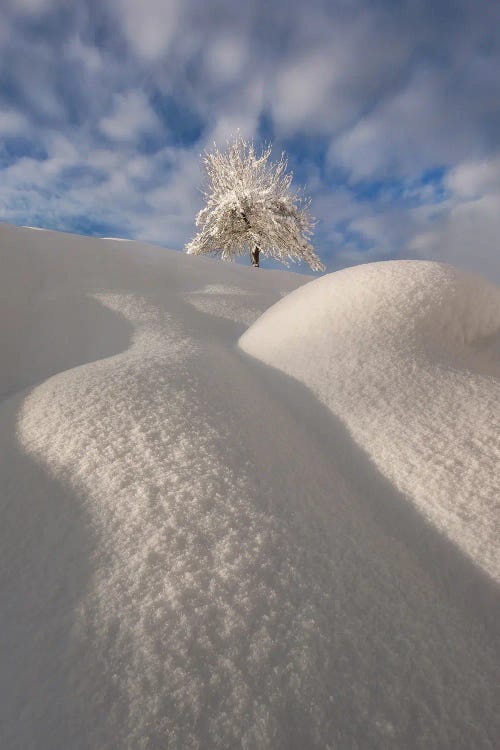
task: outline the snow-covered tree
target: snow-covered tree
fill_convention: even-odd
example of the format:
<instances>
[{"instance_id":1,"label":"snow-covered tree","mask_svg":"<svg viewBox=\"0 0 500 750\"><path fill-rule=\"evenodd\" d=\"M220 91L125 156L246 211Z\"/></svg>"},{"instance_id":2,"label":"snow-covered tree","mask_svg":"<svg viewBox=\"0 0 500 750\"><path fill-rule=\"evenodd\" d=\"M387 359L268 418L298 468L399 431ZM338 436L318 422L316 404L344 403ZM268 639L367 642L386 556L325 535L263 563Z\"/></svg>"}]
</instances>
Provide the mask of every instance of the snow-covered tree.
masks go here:
<instances>
[{"instance_id":1,"label":"snow-covered tree","mask_svg":"<svg viewBox=\"0 0 500 750\"><path fill-rule=\"evenodd\" d=\"M265 147L258 156L252 141L247 142L238 134L222 152L214 144L214 151L204 153L203 162L206 174L206 183L203 193L207 205L197 214L196 223L200 230L186 246L186 253L197 255L209 253L219 254L224 260L232 260L236 255L250 252L252 265L259 267L259 253L271 256L288 265L288 261L306 261L313 270L324 270L324 266L315 253L309 240L316 222L309 212L309 201L303 197L300 191L291 189L293 174L287 171L287 159L283 153L277 163L270 162L271 146Z\"/></svg>"}]
</instances>

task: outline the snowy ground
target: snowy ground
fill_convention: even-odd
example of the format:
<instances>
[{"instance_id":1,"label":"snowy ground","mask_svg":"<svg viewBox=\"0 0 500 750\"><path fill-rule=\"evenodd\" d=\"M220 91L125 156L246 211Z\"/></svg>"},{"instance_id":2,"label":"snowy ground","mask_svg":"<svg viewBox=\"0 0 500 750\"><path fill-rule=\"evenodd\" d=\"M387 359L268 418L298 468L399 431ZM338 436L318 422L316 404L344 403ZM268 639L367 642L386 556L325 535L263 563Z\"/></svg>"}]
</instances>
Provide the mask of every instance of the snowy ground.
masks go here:
<instances>
[{"instance_id":1,"label":"snowy ground","mask_svg":"<svg viewBox=\"0 0 500 750\"><path fill-rule=\"evenodd\" d=\"M499 452L498 448L500 290L436 264L403 262L359 267L306 284L308 277L223 264L134 243L92 239L0 225L0 511L0 745L10 750L210 748L285 749L497 748L500 737L498 682L498 563L495 530ZM249 329L260 314L300 285Z\"/></svg>"}]
</instances>

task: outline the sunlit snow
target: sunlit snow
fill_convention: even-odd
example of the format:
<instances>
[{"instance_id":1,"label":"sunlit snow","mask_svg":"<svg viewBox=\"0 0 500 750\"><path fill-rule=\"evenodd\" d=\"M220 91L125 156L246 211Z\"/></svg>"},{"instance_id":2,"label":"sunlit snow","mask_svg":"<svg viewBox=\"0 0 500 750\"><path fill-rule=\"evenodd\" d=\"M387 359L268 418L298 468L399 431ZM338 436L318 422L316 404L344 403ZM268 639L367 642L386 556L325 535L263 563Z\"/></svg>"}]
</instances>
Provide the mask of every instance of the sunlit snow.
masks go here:
<instances>
[{"instance_id":1,"label":"sunlit snow","mask_svg":"<svg viewBox=\"0 0 500 750\"><path fill-rule=\"evenodd\" d=\"M498 289L439 264L405 262L364 266L314 280L286 272L251 269L130 242L119 243L0 225L0 497L1 656L0 745L11 750L209 748L283 749L496 748L499 739L497 598L494 530L498 451L498 337L500 310Z\"/></svg>"}]
</instances>

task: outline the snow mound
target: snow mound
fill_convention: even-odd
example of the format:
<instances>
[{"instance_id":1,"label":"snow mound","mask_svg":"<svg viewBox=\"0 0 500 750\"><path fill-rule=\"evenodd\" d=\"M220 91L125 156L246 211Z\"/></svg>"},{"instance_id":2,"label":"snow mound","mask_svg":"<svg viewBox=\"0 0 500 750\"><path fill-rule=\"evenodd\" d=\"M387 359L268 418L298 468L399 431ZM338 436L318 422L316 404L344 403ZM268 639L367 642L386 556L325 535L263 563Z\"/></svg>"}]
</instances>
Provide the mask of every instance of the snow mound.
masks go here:
<instances>
[{"instance_id":1,"label":"snow mound","mask_svg":"<svg viewBox=\"0 0 500 750\"><path fill-rule=\"evenodd\" d=\"M377 510L382 495L401 499L338 432L328 432L336 446L324 445L315 432L329 412L302 387L291 391L285 377L243 355L235 345L245 326L285 294L307 281L307 277L227 265L137 243L120 243L0 225L0 389L0 743L7 750L135 750L182 749L321 750L332 748L494 750L500 729L496 693L497 643L472 588L458 598L414 552L430 539L416 518L412 526L414 547ZM366 477L364 488L347 476L336 452L343 441L354 475ZM442 549L455 574L459 559ZM490 342L480 341L487 368ZM458 568L476 582L471 566Z\"/></svg>"},{"instance_id":2,"label":"snow mound","mask_svg":"<svg viewBox=\"0 0 500 750\"><path fill-rule=\"evenodd\" d=\"M303 286L265 312L240 339L241 349L302 382L340 419L373 462L421 512L495 578L500 579L500 559L498 543L498 501L500 497L500 289L486 281L443 264L420 261L393 261L363 265L331 274Z\"/></svg>"}]
</instances>

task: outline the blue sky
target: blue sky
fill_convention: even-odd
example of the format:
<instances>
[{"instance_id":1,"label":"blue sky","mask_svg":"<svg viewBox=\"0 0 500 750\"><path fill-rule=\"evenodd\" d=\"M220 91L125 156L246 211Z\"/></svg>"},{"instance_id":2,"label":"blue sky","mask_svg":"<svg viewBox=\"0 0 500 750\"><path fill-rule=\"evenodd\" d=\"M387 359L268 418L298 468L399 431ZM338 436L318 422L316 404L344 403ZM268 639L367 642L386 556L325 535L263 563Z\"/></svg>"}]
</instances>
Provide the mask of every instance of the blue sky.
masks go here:
<instances>
[{"instance_id":1,"label":"blue sky","mask_svg":"<svg viewBox=\"0 0 500 750\"><path fill-rule=\"evenodd\" d=\"M277 155L285 148L297 182L312 197L312 211L319 220L313 244L329 270L377 259L417 257L439 259L476 270L500 280L500 5L490 0L384 0L286 0L262 0L242 4L221 0L0 0L0 220L101 236L131 237L181 249L195 231L194 218L201 205L200 153L215 141L220 145L239 128L245 136L272 141Z\"/></svg>"}]
</instances>

